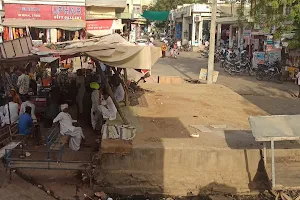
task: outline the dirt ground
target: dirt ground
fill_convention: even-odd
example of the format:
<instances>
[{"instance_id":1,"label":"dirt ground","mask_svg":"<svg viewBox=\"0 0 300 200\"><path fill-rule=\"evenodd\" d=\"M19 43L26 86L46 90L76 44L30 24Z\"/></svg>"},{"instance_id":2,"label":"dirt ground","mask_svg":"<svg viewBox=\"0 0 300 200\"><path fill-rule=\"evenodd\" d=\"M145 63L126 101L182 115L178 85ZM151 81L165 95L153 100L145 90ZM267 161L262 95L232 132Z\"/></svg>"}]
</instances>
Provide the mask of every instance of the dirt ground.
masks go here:
<instances>
[{"instance_id":1,"label":"dirt ground","mask_svg":"<svg viewBox=\"0 0 300 200\"><path fill-rule=\"evenodd\" d=\"M145 93L139 97L140 106L131 107L129 112L127 111L126 116L129 116L129 121L133 123L137 128L137 134L134 140L134 145L138 145L142 144L160 142L165 139L187 138L190 139L190 135L198 131L189 125L203 125L207 126L214 125L226 125L226 130L249 130L248 116L267 115L267 113L251 103L241 96L224 86L220 85L184 84L180 85L162 84L143 84L141 88L145 89ZM199 144L205 142L199 139ZM207 135L203 135L205 138Z\"/></svg>"}]
</instances>

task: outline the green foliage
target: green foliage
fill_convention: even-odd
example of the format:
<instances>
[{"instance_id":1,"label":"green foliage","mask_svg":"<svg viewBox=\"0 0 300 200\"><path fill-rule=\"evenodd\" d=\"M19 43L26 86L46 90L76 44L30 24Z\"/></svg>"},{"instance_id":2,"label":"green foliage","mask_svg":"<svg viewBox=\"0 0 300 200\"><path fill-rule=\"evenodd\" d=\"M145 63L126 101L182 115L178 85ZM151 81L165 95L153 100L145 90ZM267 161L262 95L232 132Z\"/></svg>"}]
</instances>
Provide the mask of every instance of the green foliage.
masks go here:
<instances>
[{"instance_id":1,"label":"green foliage","mask_svg":"<svg viewBox=\"0 0 300 200\"><path fill-rule=\"evenodd\" d=\"M207 0L158 0L155 4L150 7L149 10L158 11L169 11L173 9L176 9L178 5L186 4L199 3L207 3Z\"/></svg>"},{"instance_id":2,"label":"green foliage","mask_svg":"<svg viewBox=\"0 0 300 200\"><path fill-rule=\"evenodd\" d=\"M295 48L300 47L300 0L253 0L252 3L253 10L252 10L254 22L266 31L269 32L271 27L275 26L274 39L280 39L282 34L291 32L292 30L297 31L293 40L289 42L289 47ZM291 11L284 15L284 10L283 12L285 6Z\"/></svg>"}]
</instances>

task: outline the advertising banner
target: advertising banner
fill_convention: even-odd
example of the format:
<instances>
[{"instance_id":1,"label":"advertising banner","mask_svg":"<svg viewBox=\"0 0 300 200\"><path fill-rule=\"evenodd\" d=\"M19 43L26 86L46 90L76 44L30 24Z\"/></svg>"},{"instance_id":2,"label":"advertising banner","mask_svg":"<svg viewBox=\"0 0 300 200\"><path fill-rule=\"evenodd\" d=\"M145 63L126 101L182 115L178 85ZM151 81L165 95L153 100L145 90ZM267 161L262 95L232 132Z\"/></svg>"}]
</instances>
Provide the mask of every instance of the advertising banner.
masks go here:
<instances>
[{"instance_id":1,"label":"advertising banner","mask_svg":"<svg viewBox=\"0 0 300 200\"><path fill-rule=\"evenodd\" d=\"M257 68L257 65L260 64L264 64L265 62L265 52L253 52L253 57L252 64L254 68Z\"/></svg>"},{"instance_id":2,"label":"advertising banner","mask_svg":"<svg viewBox=\"0 0 300 200\"><path fill-rule=\"evenodd\" d=\"M110 30L113 24L113 20L109 19L108 20L104 19L106 20L98 20L86 21L86 30Z\"/></svg>"},{"instance_id":3,"label":"advertising banner","mask_svg":"<svg viewBox=\"0 0 300 200\"><path fill-rule=\"evenodd\" d=\"M5 7L5 18L20 19L25 19L46 20L85 20L85 7L81 6L69 6L47 5L41 5L19 4L5 4L4 9Z\"/></svg>"}]
</instances>

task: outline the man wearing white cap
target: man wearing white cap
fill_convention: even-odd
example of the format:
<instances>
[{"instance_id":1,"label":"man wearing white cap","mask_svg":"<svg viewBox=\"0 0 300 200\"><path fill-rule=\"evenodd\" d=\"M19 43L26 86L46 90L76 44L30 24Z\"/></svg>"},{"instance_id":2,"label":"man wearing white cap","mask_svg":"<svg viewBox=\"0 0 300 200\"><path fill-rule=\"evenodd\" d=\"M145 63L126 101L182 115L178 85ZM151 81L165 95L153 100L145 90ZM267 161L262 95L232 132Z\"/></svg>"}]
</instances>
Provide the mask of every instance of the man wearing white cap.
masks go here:
<instances>
[{"instance_id":1,"label":"man wearing white cap","mask_svg":"<svg viewBox=\"0 0 300 200\"><path fill-rule=\"evenodd\" d=\"M68 104L62 104L61 107L61 111L53 121L53 123L59 122L60 124L60 133L63 135L70 135L71 137L69 142L69 146L72 150L77 151L80 149L80 144L83 137L83 139L85 138L81 127L74 127L72 123L76 121L73 121L71 116L68 112Z\"/></svg>"}]
</instances>

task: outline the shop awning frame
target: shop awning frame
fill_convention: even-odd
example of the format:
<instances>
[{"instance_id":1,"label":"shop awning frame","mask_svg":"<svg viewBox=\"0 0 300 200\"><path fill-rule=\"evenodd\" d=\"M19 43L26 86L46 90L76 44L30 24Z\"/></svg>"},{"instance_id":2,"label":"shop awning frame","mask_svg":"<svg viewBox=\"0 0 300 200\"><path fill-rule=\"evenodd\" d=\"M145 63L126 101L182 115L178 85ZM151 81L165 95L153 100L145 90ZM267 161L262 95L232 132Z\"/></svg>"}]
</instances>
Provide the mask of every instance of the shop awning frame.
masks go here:
<instances>
[{"instance_id":1,"label":"shop awning frame","mask_svg":"<svg viewBox=\"0 0 300 200\"><path fill-rule=\"evenodd\" d=\"M65 30L75 31L77 30L84 29L86 26L86 22L82 20L40 20L22 19L4 19L3 23L1 24L4 26L18 28L32 27L39 28L57 28Z\"/></svg>"}]
</instances>

